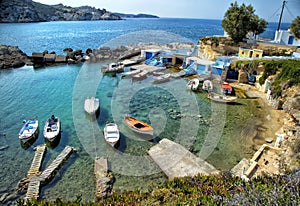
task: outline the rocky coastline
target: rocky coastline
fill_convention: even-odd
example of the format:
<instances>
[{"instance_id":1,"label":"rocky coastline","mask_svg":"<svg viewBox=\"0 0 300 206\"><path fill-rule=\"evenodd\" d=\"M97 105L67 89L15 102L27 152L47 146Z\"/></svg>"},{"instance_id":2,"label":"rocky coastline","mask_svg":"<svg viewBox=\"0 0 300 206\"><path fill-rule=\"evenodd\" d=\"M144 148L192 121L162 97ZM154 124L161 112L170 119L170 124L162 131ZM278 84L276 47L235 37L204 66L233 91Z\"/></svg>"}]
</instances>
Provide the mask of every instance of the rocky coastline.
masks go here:
<instances>
[{"instance_id":1,"label":"rocky coastline","mask_svg":"<svg viewBox=\"0 0 300 206\"><path fill-rule=\"evenodd\" d=\"M180 48L192 48L193 45L189 43L172 43L164 45L159 44L155 43L139 43L132 45L124 46L120 46L116 48L112 48L105 46L99 48L93 49L89 48L84 52L81 50L74 50L71 48L66 48L62 51L67 55L57 55L54 51L50 52L46 50L42 52L34 52L30 55L26 54L16 46L0 45L0 69L8 69L17 68L21 67L25 65L32 66L35 68L60 64L78 64L87 61L92 63L104 61L117 61L134 57L140 56L141 50L144 49L171 49L169 50Z\"/></svg>"},{"instance_id":2,"label":"rocky coastline","mask_svg":"<svg viewBox=\"0 0 300 206\"><path fill-rule=\"evenodd\" d=\"M77 7L75 8L63 5L64 4L52 5L47 5L32 1L33 0L2 0L0 6L1 11L0 16L0 23L21 23L36 22L59 21L73 21L96 20L122 20L122 18L114 13L110 12L105 9L97 9L93 7L87 6Z\"/></svg>"}]
</instances>

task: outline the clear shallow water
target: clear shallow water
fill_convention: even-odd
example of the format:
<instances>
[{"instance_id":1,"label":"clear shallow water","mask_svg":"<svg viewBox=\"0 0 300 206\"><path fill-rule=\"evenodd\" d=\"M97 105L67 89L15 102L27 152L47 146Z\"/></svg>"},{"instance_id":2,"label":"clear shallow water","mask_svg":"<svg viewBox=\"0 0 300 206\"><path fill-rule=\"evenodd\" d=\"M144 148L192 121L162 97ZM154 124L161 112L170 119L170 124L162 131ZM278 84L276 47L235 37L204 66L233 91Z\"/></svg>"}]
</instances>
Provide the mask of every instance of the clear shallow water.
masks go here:
<instances>
[{"instance_id":1,"label":"clear shallow water","mask_svg":"<svg viewBox=\"0 0 300 206\"><path fill-rule=\"evenodd\" d=\"M185 90L185 80L157 85L152 85L152 76L142 81L135 81L102 75L100 69L106 62L99 64L67 65L37 69L26 67L20 69L0 71L0 146L9 146L7 150L0 151L1 171L0 194L13 190L19 181L26 175L33 157L33 147L45 142L41 131L37 140L30 145L21 145L18 139L18 133L22 125L22 120L37 116L40 121L40 130L42 131L44 121L52 114L58 115L62 121L62 135L57 147L49 147L44 162L44 170L66 145L70 145L78 149L77 154L72 155L50 184L43 188L41 192L42 198L51 199L61 198L66 200L75 199L77 194L82 194L84 200L93 200L95 189L93 173L93 157L107 155L111 163L111 168L116 176L114 190L119 191L152 188L164 182L166 178L147 156L147 150L162 138L168 138L180 143L198 155L205 158L218 168L229 169L242 158L251 145L251 140L239 137L240 126L249 120L252 114L252 100L241 101L239 106L212 106L206 97L206 93L193 94ZM101 21L97 22L57 22L22 24L0 24L0 43L10 45L17 45L25 52L29 54L34 51L52 50L60 53L66 47L77 49L95 48L105 44L117 46L119 42L152 41L163 43L187 39L197 43L199 37L207 35L224 34L219 21L215 20L172 19L132 19L124 21L112 22ZM123 124L121 119L126 113L130 113L153 125L156 131L156 139L152 141L146 141L132 132ZM112 120L117 122L121 129L121 141L117 151L111 148L103 141L102 130L106 122ZM83 104L85 96L96 96L100 98L101 107L100 116L94 121L85 115L83 108ZM6 133L6 139L1 135Z\"/></svg>"},{"instance_id":2,"label":"clear shallow water","mask_svg":"<svg viewBox=\"0 0 300 206\"><path fill-rule=\"evenodd\" d=\"M0 188L1 193L8 192L14 189L19 181L26 175L34 155L33 147L45 143L42 133L44 122L52 114L58 115L62 122L62 134L57 146L48 148L42 169L45 169L67 144L74 147L79 151L69 159L49 185L42 188L41 197L47 199L54 200L58 197L66 200L75 199L77 194L82 194L84 200L94 200L95 186L93 172L93 159L98 156L109 156L110 168L117 178L113 190L118 191L153 188L165 182L166 178L159 169L147 155L147 150L157 143L158 139L167 138L176 141L200 156L206 158L218 168L228 169L241 159L243 153L247 147L239 141L231 134L236 134L236 128L232 128L226 136L225 124L231 128L230 124L226 123L226 106L217 104L212 105L207 99L205 93L194 94L185 90L186 80L175 80L162 84L152 84L152 75L141 81L134 81L130 78L103 76L100 68L106 63L100 64L67 65L35 70L29 67L13 70L0 70L0 85L1 95L0 108L1 122L0 127L1 135L6 132L6 137L1 137L0 146L9 145L8 149L0 151L0 159L3 163L0 172L1 179ZM40 119L40 134L36 140L26 147L22 146L18 138L18 133L22 125L22 120L36 116ZM153 140L137 135L126 127L122 121L123 116L128 113L151 124L155 130L155 139ZM115 121L121 128L121 140L117 149L113 149L104 141L102 132L105 122ZM83 104L85 97L95 95L100 98L101 109L98 119L92 119L84 113ZM244 112L250 110L246 103L233 109L244 113L243 122L249 115ZM234 138L235 146L231 145Z\"/></svg>"}]
</instances>

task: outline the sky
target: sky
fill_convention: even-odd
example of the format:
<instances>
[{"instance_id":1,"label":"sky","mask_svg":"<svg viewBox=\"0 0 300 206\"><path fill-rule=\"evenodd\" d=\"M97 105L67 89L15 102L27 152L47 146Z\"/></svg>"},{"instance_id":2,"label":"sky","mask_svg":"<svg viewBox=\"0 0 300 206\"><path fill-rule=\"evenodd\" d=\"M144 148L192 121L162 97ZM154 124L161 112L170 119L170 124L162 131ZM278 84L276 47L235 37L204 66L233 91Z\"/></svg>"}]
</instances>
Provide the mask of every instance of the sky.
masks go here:
<instances>
[{"instance_id":1,"label":"sky","mask_svg":"<svg viewBox=\"0 0 300 206\"><path fill-rule=\"evenodd\" d=\"M214 19L223 19L225 12L235 0L152 0L148 1L144 0L32 0L34 1L49 5L52 5L61 3L67 6L77 7L82 6L90 6L101 9L106 9L107 11L131 14L136 14L140 13L156 15L160 17L185 18ZM255 14L269 22L278 22L281 10L283 0L236 0L240 6L243 3L247 5L251 4L256 11ZM287 0L286 6L283 13L282 22L290 22L300 15L300 0Z\"/></svg>"}]
</instances>

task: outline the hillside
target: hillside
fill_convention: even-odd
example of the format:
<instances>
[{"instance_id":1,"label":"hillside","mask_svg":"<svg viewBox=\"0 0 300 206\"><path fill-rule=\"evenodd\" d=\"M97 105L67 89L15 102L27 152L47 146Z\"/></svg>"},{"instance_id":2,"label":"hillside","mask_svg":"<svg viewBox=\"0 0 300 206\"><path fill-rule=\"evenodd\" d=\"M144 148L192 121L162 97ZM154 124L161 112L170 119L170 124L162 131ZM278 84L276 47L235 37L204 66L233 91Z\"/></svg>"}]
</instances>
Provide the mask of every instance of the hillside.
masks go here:
<instances>
[{"instance_id":1,"label":"hillside","mask_svg":"<svg viewBox=\"0 0 300 206\"><path fill-rule=\"evenodd\" d=\"M1 10L0 17L0 23L20 23L35 22L58 21L72 21L95 20L119 20L123 19L119 16L103 9L97 9L93 7L87 6L78 7L74 8L60 4L56 5L47 5L35 2L31 0L1 0L0 9Z\"/></svg>"},{"instance_id":2,"label":"hillside","mask_svg":"<svg viewBox=\"0 0 300 206\"><path fill-rule=\"evenodd\" d=\"M154 15L148 14L130 14L118 13L114 12L114 14L121 17L122 18L159 18L159 17Z\"/></svg>"}]
</instances>

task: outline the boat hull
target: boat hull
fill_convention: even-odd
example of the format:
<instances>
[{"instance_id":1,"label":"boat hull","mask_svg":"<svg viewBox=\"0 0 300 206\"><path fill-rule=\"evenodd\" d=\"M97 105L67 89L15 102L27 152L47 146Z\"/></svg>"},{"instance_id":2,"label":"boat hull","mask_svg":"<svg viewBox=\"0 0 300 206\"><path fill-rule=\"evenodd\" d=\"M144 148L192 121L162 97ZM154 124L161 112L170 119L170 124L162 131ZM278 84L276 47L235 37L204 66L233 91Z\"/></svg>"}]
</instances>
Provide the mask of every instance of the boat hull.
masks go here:
<instances>
[{"instance_id":1,"label":"boat hull","mask_svg":"<svg viewBox=\"0 0 300 206\"><path fill-rule=\"evenodd\" d=\"M235 103L237 99L237 97L227 96L217 94L213 93L209 93L208 96L208 98L212 100L213 101L221 103Z\"/></svg>"},{"instance_id":2,"label":"boat hull","mask_svg":"<svg viewBox=\"0 0 300 206\"><path fill-rule=\"evenodd\" d=\"M129 116L125 116L124 119L124 121L129 128L133 131L140 134L150 135L153 136L154 132L153 128L148 124L146 123Z\"/></svg>"},{"instance_id":3,"label":"boat hull","mask_svg":"<svg viewBox=\"0 0 300 206\"><path fill-rule=\"evenodd\" d=\"M107 123L103 131L104 135L105 141L113 147L119 142L120 137L119 128L118 128L117 124L113 123Z\"/></svg>"},{"instance_id":4,"label":"boat hull","mask_svg":"<svg viewBox=\"0 0 300 206\"><path fill-rule=\"evenodd\" d=\"M61 129L61 123L59 118L57 117L53 118L55 119L48 119L44 127L43 134L44 138L51 142L52 142L59 136Z\"/></svg>"},{"instance_id":5,"label":"boat hull","mask_svg":"<svg viewBox=\"0 0 300 206\"><path fill-rule=\"evenodd\" d=\"M19 139L24 143L28 141L34 137L35 139L38 136L39 130L38 120L37 119L33 119L31 120L27 120L29 121L25 122L19 133Z\"/></svg>"},{"instance_id":6,"label":"boat hull","mask_svg":"<svg viewBox=\"0 0 300 206\"><path fill-rule=\"evenodd\" d=\"M97 115L100 107L99 100L98 98L93 97L90 97L86 98L84 105L85 112L90 115Z\"/></svg>"}]
</instances>

